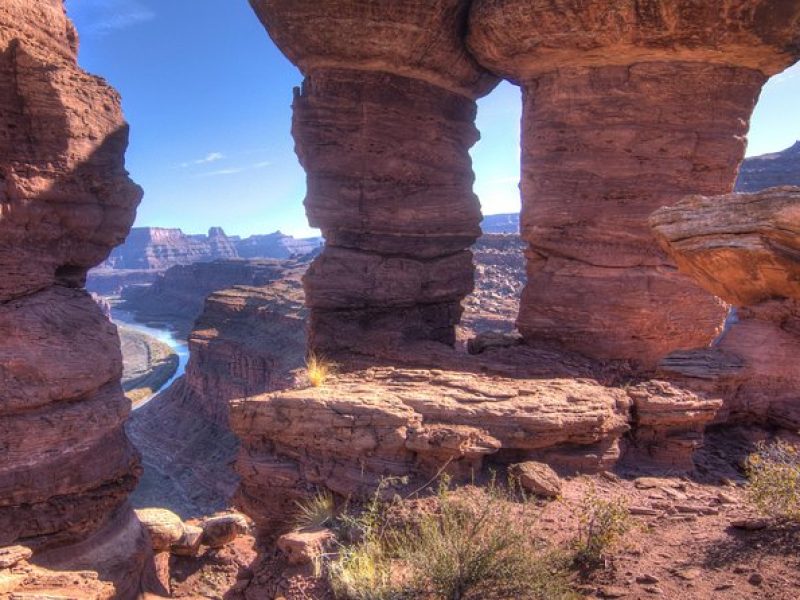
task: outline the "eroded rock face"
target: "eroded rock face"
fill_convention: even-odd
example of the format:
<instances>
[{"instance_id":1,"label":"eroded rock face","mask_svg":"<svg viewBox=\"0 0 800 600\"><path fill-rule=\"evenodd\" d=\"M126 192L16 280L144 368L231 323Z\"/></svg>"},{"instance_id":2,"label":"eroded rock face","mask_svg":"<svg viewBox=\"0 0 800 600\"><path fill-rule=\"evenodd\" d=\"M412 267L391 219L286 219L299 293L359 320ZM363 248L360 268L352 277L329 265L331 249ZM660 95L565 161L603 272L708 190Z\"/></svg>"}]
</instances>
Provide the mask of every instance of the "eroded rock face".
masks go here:
<instances>
[{"instance_id":1,"label":"eroded rock face","mask_svg":"<svg viewBox=\"0 0 800 600\"><path fill-rule=\"evenodd\" d=\"M497 80L479 67L466 51L463 40L469 3L463 0L397 3L388 0L320 2L312 0L252 0L252 5L276 43L307 77L295 97L293 131L300 160L308 174L307 212L311 224L322 229L327 245L306 276L306 298L311 311L311 344L322 349L366 349L374 345L395 345L410 338L454 343L454 327L461 315L460 300L473 289L470 246L479 235L480 209L472 188L473 177L468 150L477 140L475 99L491 90Z\"/></svg>"},{"instance_id":2,"label":"eroded rock face","mask_svg":"<svg viewBox=\"0 0 800 600\"><path fill-rule=\"evenodd\" d=\"M716 349L667 357L662 368L693 381L694 385L717 387L727 399L724 416L728 420L767 422L793 428L800 426L800 368L795 357L800 356L800 188L780 187L753 194L733 194L720 197L692 196L672 207L666 207L653 214L651 221L656 235L681 269L704 287L737 307L736 316Z\"/></svg>"},{"instance_id":3,"label":"eroded rock face","mask_svg":"<svg viewBox=\"0 0 800 600\"><path fill-rule=\"evenodd\" d=\"M142 191L129 180L123 164L128 135L116 93L102 80L82 72L76 64L77 39L60 0L7 0L0 7L0 287L0 441L0 546L24 539L40 559L64 566L68 556L71 570L89 568L114 581L120 598L137 592L147 550L136 542L142 535L125 502L136 481L137 460L121 426L130 409L119 385L122 367L116 330L82 286L88 269L105 259L112 247L121 242L130 227ZM130 544L107 548L102 560L94 561L99 531L118 532L127 531Z\"/></svg>"},{"instance_id":4,"label":"eroded rock face","mask_svg":"<svg viewBox=\"0 0 800 600\"><path fill-rule=\"evenodd\" d=\"M650 213L691 193L719 194L731 191L744 150L748 121L764 81L797 60L799 5L758 0L739 2L633 2L576 1L478 0L472 4L468 45L482 64L520 84L524 91L522 158L522 237L530 244L527 284L517 325L528 340L552 340L595 357L634 360L650 366L668 351L708 344L720 330L727 309L680 273L656 246L646 222Z\"/></svg>"}]
</instances>

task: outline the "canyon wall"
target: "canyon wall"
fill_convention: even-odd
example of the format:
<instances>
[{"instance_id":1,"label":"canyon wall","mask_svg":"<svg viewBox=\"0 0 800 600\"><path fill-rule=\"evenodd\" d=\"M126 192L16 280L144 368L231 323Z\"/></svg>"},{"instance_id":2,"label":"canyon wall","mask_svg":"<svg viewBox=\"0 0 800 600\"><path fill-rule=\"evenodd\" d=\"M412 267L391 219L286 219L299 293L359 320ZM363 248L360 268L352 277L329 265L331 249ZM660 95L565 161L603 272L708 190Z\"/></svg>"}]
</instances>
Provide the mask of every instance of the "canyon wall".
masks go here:
<instances>
[{"instance_id":1,"label":"canyon wall","mask_svg":"<svg viewBox=\"0 0 800 600\"><path fill-rule=\"evenodd\" d=\"M708 344L721 330L727 308L678 271L654 241L647 223L649 214L692 193L711 195L731 192L744 153L749 119L765 80L798 60L800 5L759 0L732 3L723 1L621 2L562 0L555 5L547 0L477 0L472 5L468 45L481 64L523 87L522 166L522 237L529 243L527 284L518 321L519 329L530 342L548 340L597 358L628 359L650 366L669 351Z\"/></svg>"},{"instance_id":2,"label":"canyon wall","mask_svg":"<svg viewBox=\"0 0 800 600\"><path fill-rule=\"evenodd\" d=\"M463 43L468 4L465 0L440 0L397 3L388 0L321 2L313 0L250 0L277 46L299 67L306 79L295 95L293 132L299 158L309 176L305 204L310 224L321 229L327 245L305 276L306 301L311 310L310 342L322 349L384 347L419 338L453 344L462 300L472 289L473 280L470 246L480 234L480 205L472 191L473 175L468 150L477 140L475 99L490 91L498 80L480 68L468 54Z\"/></svg>"},{"instance_id":3,"label":"canyon wall","mask_svg":"<svg viewBox=\"0 0 800 600\"><path fill-rule=\"evenodd\" d=\"M228 402L236 398L247 398L293 385L296 371L304 365L306 348L306 316L301 279L305 266L289 266L275 282L256 287L242 285L211 293L189 339L191 356L185 375L155 399L132 415L127 426L129 435L143 455L144 471L141 482L132 497L136 507L160 506L169 508L185 518L204 515L228 507L239 480L231 467L239 445L228 426Z\"/></svg>"},{"instance_id":4,"label":"canyon wall","mask_svg":"<svg viewBox=\"0 0 800 600\"><path fill-rule=\"evenodd\" d=\"M126 502L137 480L137 457L122 428L130 408L120 386L122 367L117 331L83 287L87 270L104 260L112 248L122 242L131 225L142 191L129 180L123 164L128 135L117 94L102 79L86 74L77 67L77 37L60 0L5 0L0 7L0 274L0 476L0 546L20 542L33 549L35 562L64 569L91 568L117 584L118 598L137 593L148 546ZM101 543L114 542L101 553Z\"/></svg>"},{"instance_id":5,"label":"canyon wall","mask_svg":"<svg viewBox=\"0 0 800 600\"><path fill-rule=\"evenodd\" d=\"M167 327L177 332L181 338L186 338L192 329L195 319L202 313L204 302L211 293L238 285L258 287L265 285L281 277L287 267L298 264L290 261L268 260L237 260L206 262L175 266L157 276L151 285L126 287L123 291L120 309L131 313L138 321L158 326Z\"/></svg>"}]
</instances>

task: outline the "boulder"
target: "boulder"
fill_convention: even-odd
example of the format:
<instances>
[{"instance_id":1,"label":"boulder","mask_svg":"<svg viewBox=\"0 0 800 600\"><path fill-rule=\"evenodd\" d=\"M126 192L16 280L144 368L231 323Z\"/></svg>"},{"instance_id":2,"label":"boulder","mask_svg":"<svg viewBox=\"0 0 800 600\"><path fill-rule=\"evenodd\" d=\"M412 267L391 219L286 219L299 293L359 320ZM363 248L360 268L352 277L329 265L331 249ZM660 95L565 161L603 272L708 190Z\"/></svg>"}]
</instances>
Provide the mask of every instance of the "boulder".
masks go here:
<instances>
[{"instance_id":1,"label":"boulder","mask_svg":"<svg viewBox=\"0 0 800 600\"><path fill-rule=\"evenodd\" d=\"M311 563L322 555L330 544L335 540L335 536L331 530L322 528L323 529L306 529L285 534L278 538L277 546L291 565L302 565Z\"/></svg>"},{"instance_id":2,"label":"boulder","mask_svg":"<svg viewBox=\"0 0 800 600\"><path fill-rule=\"evenodd\" d=\"M179 544L184 537L185 533L185 526L181 518L176 514L166 509L152 508L140 509L135 511L138 518L151 537L152 546L155 551L167 551L173 546Z\"/></svg>"},{"instance_id":3,"label":"boulder","mask_svg":"<svg viewBox=\"0 0 800 600\"><path fill-rule=\"evenodd\" d=\"M548 465L543 463L532 461L514 464L509 467L509 474L516 479L523 489L538 496L549 498L556 498L561 495L562 487L562 483L557 473Z\"/></svg>"},{"instance_id":4,"label":"boulder","mask_svg":"<svg viewBox=\"0 0 800 600\"><path fill-rule=\"evenodd\" d=\"M245 516L237 513L228 514L204 519L201 525L203 532L201 544L213 548L220 548L236 539L240 535L245 534L249 529L249 525Z\"/></svg>"}]
</instances>

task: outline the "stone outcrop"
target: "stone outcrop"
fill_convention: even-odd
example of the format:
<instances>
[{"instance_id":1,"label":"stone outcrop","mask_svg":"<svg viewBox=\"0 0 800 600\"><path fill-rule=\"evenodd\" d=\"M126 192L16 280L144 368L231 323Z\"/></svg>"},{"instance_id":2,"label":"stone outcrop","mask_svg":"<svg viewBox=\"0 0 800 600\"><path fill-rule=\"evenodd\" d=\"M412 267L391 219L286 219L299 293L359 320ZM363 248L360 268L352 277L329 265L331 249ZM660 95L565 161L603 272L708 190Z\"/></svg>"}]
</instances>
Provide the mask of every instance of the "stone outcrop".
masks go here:
<instances>
[{"instance_id":1,"label":"stone outcrop","mask_svg":"<svg viewBox=\"0 0 800 600\"><path fill-rule=\"evenodd\" d=\"M440 0L397 3L389 0L318 2L314 0L250 0L275 43L301 70L306 79L295 95L293 132L299 157L308 175L308 191L305 203L310 224L321 229L327 245L305 276L306 298L311 311L311 342L320 349L380 347L414 339L454 343L461 301L472 289L472 264L468 248L479 235L480 208L472 189L473 175L468 150L477 140L475 99L490 91L498 81L475 63L463 44L468 8L466 0Z\"/></svg>"},{"instance_id":2,"label":"stone outcrop","mask_svg":"<svg viewBox=\"0 0 800 600\"><path fill-rule=\"evenodd\" d=\"M124 244L114 250L102 266L107 269L130 270L164 270L174 266L191 264L196 262L238 258L238 254L233 243L221 228L215 227L209 229L208 235L189 235L176 228L138 227L131 230Z\"/></svg>"},{"instance_id":3,"label":"stone outcrop","mask_svg":"<svg viewBox=\"0 0 800 600\"><path fill-rule=\"evenodd\" d=\"M669 351L709 344L720 330L727 309L675 269L653 240L646 220L653 211L693 193L712 195L731 192L744 151L748 120L765 80L797 61L800 5L756 0L739 2L678 0L671 2L544 0L477 0L472 4L468 45L481 64L523 86L522 167L522 236L529 244L528 282L517 324L528 341L550 340L595 357L634 360L650 367Z\"/></svg>"},{"instance_id":4,"label":"stone outcrop","mask_svg":"<svg viewBox=\"0 0 800 600\"><path fill-rule=\"evenodd\" d=\"M800 370L796 358L800 353L800 188L783 187L752 194L736 194L719 197L693 196L672 207L659 210L651 219L656 235L681 269L705 288L736 307L736 315L716 348L667 357L661 368L674 377L683 377L695 385L719 390L726 400L724 419L767 422L796 429L800 424Z\"/></svg>"},{"instance_id":5,"label":"stone outcrop","mask_svg":"<svg viewBox=\"0 0 800 600\"><path fill-rule=\"evenodd\" d=\"M238 259L197 263L172 267L157 277L152 284L145 286L132 286L123 290L121 308L131 313L138 321L171 328L184 338L188 336L197 317L201 314L205 300L211 293L238 285L258 287L263 286L282 277L287 268L299 263L274 260L244 260Z\"/></svg>"},{"instance_id":6,"label":"stone outcrop","mask_svg":"<svg viewBox=\"0 0 800 600\"><path fill-rule=\"evenodd\" d=\"M735 189L738 192L756 192L772 187L789 185L794 186L800 186L800 140L792 146L780 152L773 153L747 158L742 164Z\"/></svg>"},{"instance_id":7,"label":"stone outcrop","mask_svg":"<svg viewBox=\"0 0 800 600\"><path fill-rule=\"evenodd\" d=\"M72 570L92 569L115 584L118 598L137 594L147 554L141 532L125 501L138 476L136 456L122 428L130 407L119 386L122 366L116 331L83 287L87 270L104 260L112 248L123 240L132 222L142 191L129 180L123 164L128 135L117 95L104 81L77 68L77 37L60 0L5 0L0 7L0 269L0 515L0 547L23 539L39 564ZM105 547L107 539L119 542Z\"/></svg>"},{"instance_id":8,"label":"stone outcrop","mask_svg":"<svg viewBox=\"0 0 800 600\"><path fill-rule=\"evenodd\" d=\"M665 466L677 470L692 470L692 451L701 444L704 427L713 420L720 403L716 398L655 380L634 386L621 386L615 373L602 371L581 356L526 346L488 349L478 357L468 357L431 343L398 349L378 362L393 366L372 366L376 359L353 358L338 365L335 374L319 388L302 386L230 402L230 424L242 443L236 467L241 479L237 503L263 530L285 529L296 509L296 502L324 488L344 497L368 499L382 479L390 478L387 494L412 491L444 472L458 482L480 479L488 470L528 461L541 461L564 473L589 472L613 468L627 450L636 468Z\"/></svg>"}]
</instances>

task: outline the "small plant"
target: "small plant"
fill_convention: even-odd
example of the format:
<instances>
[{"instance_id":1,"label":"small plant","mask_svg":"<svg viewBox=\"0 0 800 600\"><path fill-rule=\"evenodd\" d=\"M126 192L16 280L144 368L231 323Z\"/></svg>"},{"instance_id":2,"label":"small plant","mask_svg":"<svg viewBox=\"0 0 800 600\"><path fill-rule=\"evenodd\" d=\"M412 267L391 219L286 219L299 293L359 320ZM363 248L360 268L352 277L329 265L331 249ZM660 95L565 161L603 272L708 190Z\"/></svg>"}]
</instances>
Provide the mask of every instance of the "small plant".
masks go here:
<instances>
[{"instance_id":1,"label":"small plant","mask_svg":"<svg viewBox=\"0 0 800 600\"><path fill-rule=\"evenodd\" d=\"M780 440L770 444L760 443L756 451L747 458L746 469L749 481L747 489L750 502L763 514L780 521L800 522L800 455L796 446L784 441Z\"/></svg>"},{"instance_id":2,"label":"small plant","mask_svg":"<svg viewBox=\"0 0 800 600\"><path fill-rule=\"evenodd\" d=\"M335 373L335 364L312 352L308 356L306 362L306 373L310 384L314 387L320 387Z\"/></svg>"},{"instance_id":3,"label":"small plant","mask_svg":"<svg viewBox=\"0 0 800 600\"><path fill-rule=\"evenodd\" d=\"M317 492L314 496L306 500L296 502L298 510L294 524L297 529L316 528L320 528L333 522L336 508L334 498L330 491L326 490L322 490Z\"/></svg>"},{"instance_id":4,"label":"small plant","mask_svg":"<svg viewBox=\"0 0 800 600\"><path fill-rule=\"evenodd\" d=\"M575 562L584 567L594 568L605 561L608 551L612 549L631 527L630 513L623 499L619 498L602 499L597 494L593 486L583 498L579 511L579 526L578 535L575 541Z\"/></svg>"}]
</instances>

